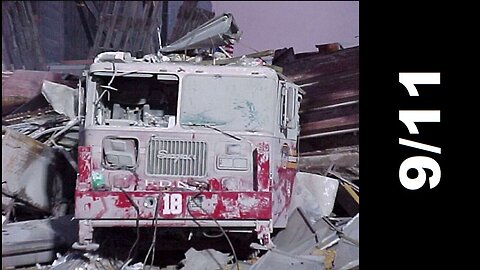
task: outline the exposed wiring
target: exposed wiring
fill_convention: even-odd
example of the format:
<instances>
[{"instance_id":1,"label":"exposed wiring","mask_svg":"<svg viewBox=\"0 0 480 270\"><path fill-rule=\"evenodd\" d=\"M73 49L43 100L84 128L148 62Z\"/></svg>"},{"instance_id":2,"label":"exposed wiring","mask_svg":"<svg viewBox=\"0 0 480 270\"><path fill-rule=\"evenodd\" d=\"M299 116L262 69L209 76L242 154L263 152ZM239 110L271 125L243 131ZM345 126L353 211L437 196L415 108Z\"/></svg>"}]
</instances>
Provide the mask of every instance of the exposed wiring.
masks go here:
<instances>
[{"instance_id":1,"label":"exposed wiring","mask_svg":"<svg viewBox=\"0 0 480 270\"><path fill-rule=\"evenodd\" d=\"M106 85L109 87L111 87L111 85L114 79L117 74L116 65L115 67L115 62L112 62L113 69L113 73L114 72L112 77L108 84Z\"/></svg>"},{"instance_id":2,"label":"exposed wiring","mask_svg":"<svg viewBox=\"0 0 480 270\"><path fill-rule=\"evenodd\" d=\"M152 268L154 260L155 254L156 238L158 219L158 203L160 199L161 193L159 193L157 197L155 206L154 219L152 222L152 226L154 226L154 230L153 235L152 242L150 246L147 254L144 260L142 269L145 269L146 264L149 256L150 256L150 252L154 251L153 252L152 257L150 265L150 268Z\"/></svg>"},{"instance_id":3,"label":"exposed wiring","mask_svg":"<svg viewBox=\"0 0 480 270\"><path fill-rule=\"evenodd\" d=\"M120 187L120 189L125 195L136 211L137 215L136 216L136 239L134 243L130 249L128 255L127 259L123 265L122 265L121 269L125 266L129 264L132 259L131 257L132 253L133 250L136 249L137 245L139 241L140 234L139 229L140 231L139 222L139 218L140 214L139 207L122 187Z\"/></svg>"},{"instance_id":4,"label":"exposed wiring","mask_svg":"<svg viewBox=\"0 0 480 270\"><path fill-rule=\"evenodd\" d=\"M118 91L119 90L111 86L115 77L116 77L117 73L116 67L114 62L112 62L113 68L113 72L114 72L110 80L106 86L102 85L100 87L105 89L97 99L95 100L94 105L96 106L98 103L102 98L106 91L107 93L107 100L110 101L110 90Z\"/></svg>"},{"instance_id":5,"label":"exposed wiring","mask_svg":"<svg viewBox=\"0 0 480 270\"><path fill-rule=\"evenodd\" d=\"M95 107L103 97L104 94L107 93L107 100L110 100L110 93L108 89L105 89L97 99L94 103Z\"/></svg>"},{"instance_id":6,"label":"exposed wiring","mask_svg":"<svg viewBox=\"0 0 480 270\"><path fill-rule=\"evenodd\" d=\"M219 228L226 239L232 251L234 257L237 270L240 270L240 268L237 256L234 248L232 243L230 239L223 228L216 219L201 206L195 200L198 196L202 194L203 191L199 191L199 192L189 199L187 203L187 210L196 225L202 228L202 226L197 222L195 217L192 214L190 210L190 202L192 202L206 214L210 217L209 218L213 220Z\"/></svg>"},{"instance_id":7,"label":"exposed wiring","mask_svg":"<svg viewBox=\"0 0 480 270\"><path fill-rule=\"evenodd\" d=\"M218 238L223 236L223 234L221 231L219 234L215 235L210 235L205 232L203 232L202 235L208 238Z\"/></svg>"}]
</instances>

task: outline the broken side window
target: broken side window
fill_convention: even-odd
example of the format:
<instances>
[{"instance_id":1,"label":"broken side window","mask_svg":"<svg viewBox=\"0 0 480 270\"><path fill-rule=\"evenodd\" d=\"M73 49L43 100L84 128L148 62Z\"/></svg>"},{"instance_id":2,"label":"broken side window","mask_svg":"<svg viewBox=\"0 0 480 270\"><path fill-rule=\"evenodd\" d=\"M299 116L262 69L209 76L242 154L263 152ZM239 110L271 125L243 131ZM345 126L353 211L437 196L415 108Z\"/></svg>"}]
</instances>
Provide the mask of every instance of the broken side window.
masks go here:
<instances>
[{"instance_id":1,"label":"broken side window","mask_svg":"<svg viewBox=\"0 0 480 270\"><path fill-rule=\"evenodd\" d=\"M118 126L128 126L159 127L166 128L174 126L176 117L178 98L178 78L174 75L134 74L127 76L115 76L112 81L112 76L94 76L93 79L97 84L97 93L95 103L95 122L97 125Z\"/></svg>"}]
</instances>

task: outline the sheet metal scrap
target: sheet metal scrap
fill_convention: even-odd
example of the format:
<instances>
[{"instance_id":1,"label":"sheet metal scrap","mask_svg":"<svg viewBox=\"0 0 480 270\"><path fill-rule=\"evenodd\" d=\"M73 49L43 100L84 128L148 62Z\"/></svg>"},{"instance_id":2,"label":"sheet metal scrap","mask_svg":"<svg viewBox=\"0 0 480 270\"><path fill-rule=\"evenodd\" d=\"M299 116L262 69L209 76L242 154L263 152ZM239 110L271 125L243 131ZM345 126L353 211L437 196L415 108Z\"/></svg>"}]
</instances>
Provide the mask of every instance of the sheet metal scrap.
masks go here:
<instances>
[{"instance_id":1,"label":"sheet metal scrap","mask_svg":"<svg viewBox=\"0 0 480 270\"><path fill-rule=\"evenodd\" d=\"M340 236L341 238L336 248L336 257L334 262L335 270L343 270L350 269L354 267L359 266L359 214L358 214L353 218L342 228Z\"/></svg>"},{"instance_id":2,"label":"sheet metal scrap","mask_svg":"<svg viewBox=\"0 0 480 270\"><path fill-rule=\"evenodd\" d=\"M241 34L238 27L235 22L232 14L227 13L210 20L169 45L160 49L160 53L168 53L193 49L208 48L232 44L240 38Z\"/></svg>"},{"instance_id":3,"label":"sheet metal scrap","mask_svg":"<svg viewBox=\"0 0 480 270\"><path fill-rule=\"evenodd\" d=\"M223 269L232 258L233 257L226 254L222 253L213 249L209 249L198 251L191 247L185 254L186 259L183 260L184 267L180 268L183 270L188 270L192 269L199 270L204 270Z\"/></svg>"},{"instance_id":4,"label":"sheet metal scrap","mask_svg":"<svg viewBox=\"0 0 480 270\"><path fill-rule=\"evenodd\" d=\"M253 270L288 270L292 269L301 270L323 270L324 268L323 264L324 260L324 256L310 255L293 255L289 253L281 251L277 249L272 249L260 258L253 266L248 269Z\"/></svg>"},{"instance_id":5,"label":"sheet metal scrap","mask_svg":"<svg viewBox=\"0 0 480 270\"><path fill-rule=\"evenodd\" d=\"M41 93L50 104L57 113L62 114L67 116L70 120L76 117L76 108L78 100L78 94L76 90L68 86L44 80L42 84L42 88Z\"/></svg>"},{"instance_id":6,"label":"sheet metal scrap","mask_svg":"<svg viewBox=\"0 0 480 270\"><path fill-rule=\"evenodd\" d=\"M337 242L338 238L334 229L322 219L312 225L307 218L301 209L297 208L290 216L288 221L287 228L277 234L273 241L277 249L283 250L295 255L302 255L311 254L315 248L323 249L328 247Z\"/></svg>"},{"instance_id":7,"label":"sheet metal scrap","mask_svg":"<svg viewBox=\"0 0 480 270\"><path fill-rule=\"evenodd\" d=\"M293 195L291 203L289 207L289 214L295 211L297 207L301 207L307 216L308 219L312 224L321 219L322 216L328 216L331 214L334 207L337 192L339 185L339 180L320 175L302 172L296 174L293 190Z\"/></svg>"},{"instance_id":8,"label":"sheet metal scrap","mask_svg":"<svg viewBox=\"0 0 480 270\"><path fill-rule=\"evenodd\" d=\"M48 182L55 156L53 149L27 136L12 130L7 130L2 140L2 181L5 181L5 185L2 185L2 194L25 203L47 213L50 213L50 198L47 191L48 186L52 184Z\"/></svg>"},{"instance_id":9,"label":"sheet metal scrap","mask_svg":"<svg viewBox=\"0 0 480 270\"><path fill-rule=\"evenodd\" d=\"M73 216L64 216L64 217L53 219L32 220L2 225L2 267L14 267L28 265L33 265L39 263L50 263L55 257L56 251L69 247L77 239L78 222L72 219Z\"/></svg>"}]
</instances>

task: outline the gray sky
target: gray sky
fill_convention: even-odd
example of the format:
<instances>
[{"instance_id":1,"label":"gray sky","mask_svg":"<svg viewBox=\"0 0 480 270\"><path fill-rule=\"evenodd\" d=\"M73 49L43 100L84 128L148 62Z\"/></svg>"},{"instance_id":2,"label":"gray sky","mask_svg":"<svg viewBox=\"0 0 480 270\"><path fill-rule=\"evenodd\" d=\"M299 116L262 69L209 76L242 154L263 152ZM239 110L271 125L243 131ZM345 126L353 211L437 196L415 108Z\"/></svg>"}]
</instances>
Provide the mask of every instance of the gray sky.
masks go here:
<instances>
[{"instance_id":1,"label":"gray sky","mask_svg":"<svg viewBox=\"0 0 480 270\"><path fill-rule=\"evenodd\" d=\"M286 47L294 47L295 53L316 51L315 45L335 42L339 42L345 47L350 47L359 44L359 3L354 1L241 1L212 1L213 11L218 15L225 12L232 13L238 26L243 33L240 43L235 45L234 56L255 52L250 47L260 51L270 49L278 49Z\"/></svg>"}]
</instances>

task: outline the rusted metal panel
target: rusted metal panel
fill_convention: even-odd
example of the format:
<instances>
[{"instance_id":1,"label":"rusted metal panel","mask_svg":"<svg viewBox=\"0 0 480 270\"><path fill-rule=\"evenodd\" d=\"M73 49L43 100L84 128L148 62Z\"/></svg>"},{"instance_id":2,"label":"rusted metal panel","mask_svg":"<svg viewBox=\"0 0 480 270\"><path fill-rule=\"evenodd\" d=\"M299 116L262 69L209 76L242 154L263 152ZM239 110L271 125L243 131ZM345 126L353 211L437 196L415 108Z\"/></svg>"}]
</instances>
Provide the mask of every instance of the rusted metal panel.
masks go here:
<instances>
[{"instance_id":1,"label":"rusted metal panel","mask_svg":"<svg viewBox=\"0 0 480 270\"><path fill-rule=\"evenodd\" d=\"M309 122L302 125L302 134L306 135L314 133L320 133L335 130L350 129L358 126L359 120L359 114L354 114L352 115L344 116L330 119L320 120L322 121Z\"/></svg>"},{"instance_id":2,"label":"rusted metal panel","mask_svg":"<svg viewBox=\"0 0 480 270\"><path fill-rule=\"evenodd\" d=\"M301 125L300 142L300 150L310 152L342 146L358 144L359 116L358 102L359 98L359 47L344 49L338 43L317 45L320 52L295 54L289 49L279 50L273 63L282 67L285 75L301 86L306 93L302 101L300 116Z\"/></svg>"},{"instance_id":3,"label":"rusted metal panel","mask_svg":"<svg viewBox=\"0 0 480 270\"><path fill-rule=\"evenodd\" d=\"M298 81L305 80L314 76L318 76L322 75L327 76L333 75L339 72L351 71L352 72L358 72L359 64L359 46L342 50L329 54L318 54L314 56L300 59L293 62L284 67L284 74L296 82Z\"/></svg>"},{"instance_id":4,"label":"rusted metal panel","mask_svg":"<svg viewBox=\"0 0 480 270\"><path fill-rule=\"evenodd\" d=\"M302 89L307 93L302 101L302 110L306 110L311 108L315 108L328 105L336 104L347 101L358 100L359 94L359 74L344 73L343 76L332 75L331 77L320 76L312 78L312 79L302 84Z\"/></svg>"},{"instance_id":5,"label":"rusted metal panel","mask_svg":"<svg viewBox=\"0 0 480 270\"><path fill-rule=\"evenodd\" d=\"M320 121L328 119L333 119L338 117L347 116L358 114L359 110L359 102L357 101L348 102L340 103L318 107L305 110L301 112L302 117L300 120L302 124L311 122Z\"/></svg>"},{"instance_id":6,"label":"rusted metal panel","mask_svg":"<svg viewBox=\"0 0 480 270\"><path fill-rule=\"evenodd\" d=\"M45 80L73 86L71 82L67 81L62 78L62 74L44 71L24 70L15 70L12 74L4 78L2 75L2 115L8 114L21 105L32 99L39 94L40 94L43 82Z\"/></svg>"}]
</instances>

